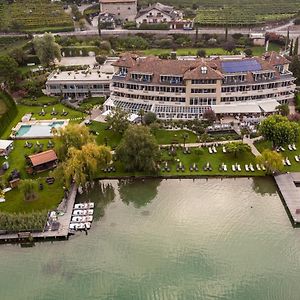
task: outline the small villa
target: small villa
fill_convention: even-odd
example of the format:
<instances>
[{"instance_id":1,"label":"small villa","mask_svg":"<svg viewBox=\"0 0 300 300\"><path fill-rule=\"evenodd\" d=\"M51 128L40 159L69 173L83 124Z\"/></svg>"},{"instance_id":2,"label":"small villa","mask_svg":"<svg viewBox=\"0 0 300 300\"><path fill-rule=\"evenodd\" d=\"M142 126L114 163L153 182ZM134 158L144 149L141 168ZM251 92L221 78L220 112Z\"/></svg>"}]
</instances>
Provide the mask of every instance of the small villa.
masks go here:
<instances>
[{"instance_id":1,"label":"small villa","mask_svg":"<svg viewBox=\"0 0 300 300\"><path fill-rule=\"evenodd\" d=\"M12 149L13 151L13 141L11 140L0 140L0 156L7 156L11 151Z\"/></svg>"},{"instance_id":2,"label":"small villa","mask_svg":"<svg viewBox=\"0 0 300 300\"><path fill-rule=\"evenodd\" d=\"M27 169L28 174L38 173L55 168L57 165L58 158L54 150L48 150L43 152L36 154L28 156L27 161L29 166Z\"/></svg>"}]
</instances>

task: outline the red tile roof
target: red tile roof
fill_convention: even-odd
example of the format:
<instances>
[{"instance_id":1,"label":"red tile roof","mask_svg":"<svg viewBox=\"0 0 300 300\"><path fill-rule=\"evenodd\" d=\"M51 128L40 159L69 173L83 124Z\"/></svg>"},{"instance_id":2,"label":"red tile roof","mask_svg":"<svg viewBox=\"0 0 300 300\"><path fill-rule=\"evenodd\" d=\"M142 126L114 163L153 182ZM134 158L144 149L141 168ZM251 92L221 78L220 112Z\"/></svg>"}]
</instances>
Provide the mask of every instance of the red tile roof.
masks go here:
<instances>
[{"instance_id":1,"label":"red tile roof","mask_svg":"<svg viewBox=\"0 0 300 300\"><path fill-rule=\"evenodd\" d=\"M264 57L266 61L270 63L273 66L279 65L288 64L291 62L283 56L278 54L277 52L273 51L271 52L269 52L265 53Z\"/></svg>"},{"instance_id":2,"label":"red tile roof","mask_svg":"<svg viewBox=\"0 0 300 300\"><path fill-rule=\"evenodd\" d=\"M51 162L57 160L57 156L54 150L49 150L40 153L28 156L32 164L32 166L36 166L41 165L45 163Z\"/></svg>"}]
</instances>

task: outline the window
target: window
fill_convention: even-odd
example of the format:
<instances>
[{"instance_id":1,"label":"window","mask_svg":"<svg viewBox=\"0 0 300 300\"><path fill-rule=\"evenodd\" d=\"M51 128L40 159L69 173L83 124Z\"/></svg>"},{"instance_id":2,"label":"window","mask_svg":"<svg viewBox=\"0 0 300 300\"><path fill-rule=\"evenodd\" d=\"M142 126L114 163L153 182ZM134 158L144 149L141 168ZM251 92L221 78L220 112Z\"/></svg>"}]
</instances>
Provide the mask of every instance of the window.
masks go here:
<instances>
[{"instance_id":1,"label":"window","mask_svg":"<svg viewBox=\"0 0 300 300\"><path fill-rule=\"evenodd\" d=\"M128 7L128 10L131 10L131 7Z\"/></svg>"}]
</instances>

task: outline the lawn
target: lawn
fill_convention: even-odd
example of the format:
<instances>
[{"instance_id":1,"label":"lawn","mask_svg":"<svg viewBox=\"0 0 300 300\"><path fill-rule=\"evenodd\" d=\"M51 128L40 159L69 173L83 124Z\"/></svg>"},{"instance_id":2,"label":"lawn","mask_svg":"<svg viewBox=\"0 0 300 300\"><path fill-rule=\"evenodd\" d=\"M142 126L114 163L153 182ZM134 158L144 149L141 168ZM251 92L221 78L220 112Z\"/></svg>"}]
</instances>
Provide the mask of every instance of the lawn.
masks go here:
<instances>
[{"instance_id":1,"label":"lawn","mask_svg":"<svg viewBox=\"0 0 300 300\"><path fill-rule=\"evenodd\" d=\"M40 112L42 108L38 106L36 106L18 105L18 114L15 119L6 130L2 136L2 138L7 138L10 136L12 127L16 126L17 123L20 122L22 117L27 113L33 113L33 118L45 120L50 120L54 118L59 119L68 119L76 121L74 122L78 122L81 120L73 120L79 118L84 118L85 114L81 112L71 109L61 104L57 104L52 106L48 106L43 108L47 115L43 116L39 116L38 112ZM52 109L54 108L59 114L55 116L51 115ZM69 113L67 116L61 116L61 112L64 110Z\"/></svg>"},{"instance_id":2,"label":"lawn","mask_svg":"<svg viewBox=\"0 0 300 300\"><path fill-rule=\"evenodd\" d=\"M244 165L251 163L256 166L255 156L250 152L243 153L235 157L231 154L222 152L222 147L217 147L217 153L211 154L209 153L208 148L204 148L204 153L199 155L195 152L195 148L191 148L191 154L183 154L183 150L179 150L178 149L174 160L169 154L167 149L162 149L162 158L161 167L167 161L170 168L171 168L170 172L162 171L157 175L166 176L195 175L208 176L264 176L265 172L256 170L253 172L245 170ZM117 161L115 164L116 168L116 172L108 173L99 170L99 178L103 177L132 176L152 176L149 174L138 172L126 172L121 163ZM177 164L176 159L179 159L185 167L185 171L176 171ZM232 172L232 164L234 164L237 163L241 165L241 171ZM188 170L194 163L198 164L199 171L198 172ZM212 171L204 171L203 166L207 164L208 161L212 167ZM219 170L219 166L223 163L227 164L227 172Z\"/></svg>"},{"instance_id":3,"label":"lawn","mask_svg":"<svg viewBox=\"0 0 300 300\"><path fill-rule=\"evenodd\" d=\"M284 146L285 150L285 151L282 152L282 150L280 153L283 157L284 158L288 157L291 163L291 166L285 166L283 170L283 172L300 172L300 162L296 162L295 157L295 155L299 156L300 154L300 142L299 140L296 144L297 151L290 151L287 146ZM255 143L256 148L261 152L265 149L272 149L272 143L267 141L262 140Z\"/></svg>"},{"instance_id":4,"label":"lawn","mask_svg":"<svg viewBox=\"0 0 300 300\"><path fill-rule=\"evenodd\" d=\"M56 208L59 203L62 199L64 194L61 184L56 180L53 185L49 185L45 183L44 178L37 180L43 184L44 188L42 191L38 191L38 199L34 201L24 201L22 193L20 189L16 188L9 192L5 194L6 202L0 204L0 211L11 212L26 212L37 211L50 210Z\"/></svg>"},{"instance_id":5,"label":"lawn","mask_svg":"<svg viewBox=\"0 0 300 300\"><path fill-rule=\"evenodd\" d=\"M170 54L173 50L171 49L164 49L153 48L141 51L144 55L155 55L157 56L166 54ZM208 56L213 55L228 55L228 52L226 51L222 48L200 48L206 51L206 55ZM193 56L197 55L197 50L198 52L199 48L180 48L176 50L177 55L181 56L188 55L193 55ZM265 47L255 46L251 47L254 56L259 56L266 52L265 51ZM280 48L278 45L271 43L269 45L269 51L274 51L279 52ZM245 49L238 48L237 50L242 51Z\"/></svg>"},{"instance_id":6,"label":"lawn","mask_svg":"<svg viewBox=\"0 0 300 300\"><path fill-rule=\"evenodd\" d=\"M197 135L194 133L190 131L186 130L170 130L160 129L156 131L154 135L159 145L160 144L165 144L180 143L184 143L183 135L187 135L186 143L196 143L197 141Z\"/></svg>"},{"instance_id":7,"label":"lawn","mask_svg":"<svg viewBox=\"0 0 300 300\"><path fill-rule=\"evenodd\" d=\"M79 106L84 110L86 110L90 108L90 106L102 105L105 101L105 97L93 97L86 99L82 102L82 104L81 102Z\"/></svg>"},{"instance_id":8,"label":"lawn","mask_svg":"<svg viewBox=\"0 0 300 300\"><path fill-rule=\"evenodd\" d=\"M89 125L90 130L94 131L98 133L98 135L95 135L96 140L97 144L105 144L107 141L107 145L111 147L112 148L114 148L119 144L122 137L122 135L115 132L109 129L108 130L108 125L106 123L102 123L93 121L91 125Z\"/></svg>"},{"instance_id":9,"label":"lawn","mask_svg":"<svg viewBox=\"0 0 300 300\"><path fill-rule=\"evenodd\" d=\"M5 113L7 109L6 105L3 100L2 101L0 97L0 115L4 114Z\"/></svg>"}]
</instances>

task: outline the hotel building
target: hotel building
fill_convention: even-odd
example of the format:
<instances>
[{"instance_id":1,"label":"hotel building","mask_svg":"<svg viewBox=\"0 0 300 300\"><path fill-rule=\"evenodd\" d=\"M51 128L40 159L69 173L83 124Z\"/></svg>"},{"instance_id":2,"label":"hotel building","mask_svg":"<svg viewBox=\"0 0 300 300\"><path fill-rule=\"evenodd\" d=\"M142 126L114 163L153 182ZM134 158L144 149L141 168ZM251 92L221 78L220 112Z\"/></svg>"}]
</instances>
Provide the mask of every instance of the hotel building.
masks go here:
<instances>
[{"instance_id":1,"label":"hotel building","mask_svg":"<svg viewBox=\"0 0 300 300\"><path fill-rule=\"evenodd\" d=\"M220 58L180 60L163 60L156 57L139 57L131 55L125 55L113 64L115 70L110 87L111 92L110 97L104 104L104 108L108 110L118 107L132 113L138 113L142 108L145 112L152 111L161 119L188 119L201 118L205 110L213 109L217 115L259 115L274 112L276 107L280 104L287 103L293 100L295 88L294 78L289 69L289 61L284 57L272 51L260 57L246 58Z\"/></svg>"}]
</instances>

